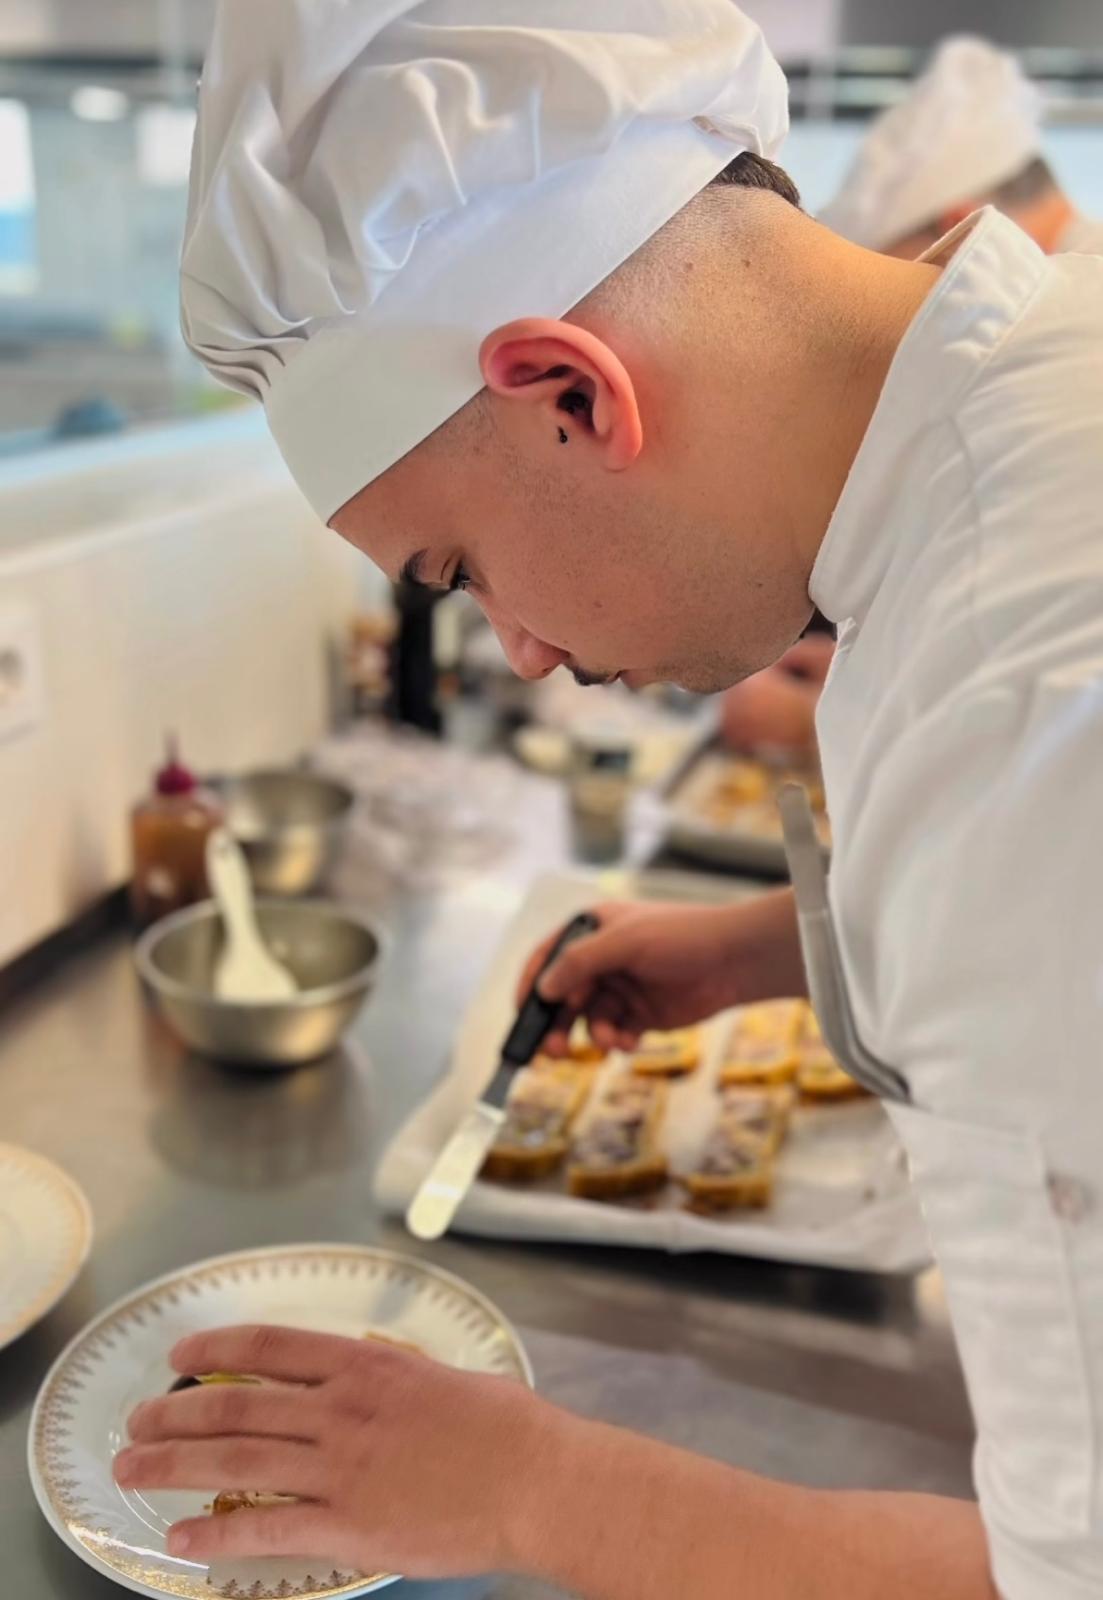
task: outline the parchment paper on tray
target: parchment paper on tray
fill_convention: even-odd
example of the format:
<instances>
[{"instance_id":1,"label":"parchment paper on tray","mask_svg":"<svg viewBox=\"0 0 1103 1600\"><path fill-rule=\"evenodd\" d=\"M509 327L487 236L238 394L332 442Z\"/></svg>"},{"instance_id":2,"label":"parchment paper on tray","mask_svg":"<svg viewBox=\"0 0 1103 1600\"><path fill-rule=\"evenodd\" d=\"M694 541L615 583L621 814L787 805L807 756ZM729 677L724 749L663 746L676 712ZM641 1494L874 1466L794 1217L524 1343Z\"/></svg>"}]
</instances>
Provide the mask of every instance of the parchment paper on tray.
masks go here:
<instances>
[{"instance_id":1,"label":"parchment paper on tray","mask_svg":"<svg viewBox=\"0 0 1103 1600\"><path fill-rule=\"evenodd\" d=\"M687 1213L682 1189L673 1182L659 1195L633 1202L599 1203L567 1196L559 1176L531 1188L476 1182L453 1223L457 1231L495 1237L614 1244L683 1252L703 1250L888 1273L917 1271L930 1259L926 1236L909 1184L901 1148L880 1105L870 1098L840 1104L797 1107L789 1140L779 1155L773 1201L768 1209L712 1219ZM459 1118L493 1074L500 1044L514 1016L514 988L521 969L535 943L600 896L593 881L579 875L539 880L515 920L461 1027L450 1072L401 1130L385 1153L376 1181L376 1198L387 1211L401 1214ZM686 1170L713 1108L715 1074L731 1022L725 1015L707 1025L705 1057L692 1077L672 1085L664 1139L672 1171ZM624 1061L610 1057L610 1072Z\"/></svg>"}]
</instances>

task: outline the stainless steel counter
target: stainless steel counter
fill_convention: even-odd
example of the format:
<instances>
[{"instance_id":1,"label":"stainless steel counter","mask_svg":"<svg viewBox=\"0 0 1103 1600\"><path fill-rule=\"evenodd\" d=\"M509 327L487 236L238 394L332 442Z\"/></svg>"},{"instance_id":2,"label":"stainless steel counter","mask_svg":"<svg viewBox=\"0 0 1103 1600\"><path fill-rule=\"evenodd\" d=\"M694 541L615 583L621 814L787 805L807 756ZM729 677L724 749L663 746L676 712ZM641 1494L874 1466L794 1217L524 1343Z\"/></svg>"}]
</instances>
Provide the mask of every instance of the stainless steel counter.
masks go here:
<instances>
[{"instance_id":1,"label":"stainless steel counter","mask_svg":"<svg viewBox=\"0 0 1103 1600\"><path fill-rule=\"evenodd\" d=\"M520 845L501 866L448 890L418 896L356 880L390 929L392 947L384 977L348 1046L332 1061L288 1075L237 1075L184 1055L146 1013L122 934L105 937L46 978L0 1016L0 1138L34 1147L70 1171L89 1195L97 1226L93 1254L78 1283L51 1316L0 1356L0 1595L20 1600L103 1600L120 1592L64 1549L37 1512L24 1468L26 1424L37 1387L58 1350L98 1310L142 1281L193 1260L237 1248L296 1240L364 1241L428 1255L491 1295L517 1325L531 1352L541 1390L562 1403L762 1472L826 1486L882 1486L968 1494L972 1428L938 1279L891 1280L721 1258L673 1258L606 1250L516 1246L455 1238L423 1248L373 1209L370 1181L384 1143L444 1067L457 1021L533 873L565 859L558 812L534 787ZM534 1600L550 1592L530 1582L490 1579L464 1584L410 1585L400 1592L429 1600Z\"/></svg>"}]
</instances>

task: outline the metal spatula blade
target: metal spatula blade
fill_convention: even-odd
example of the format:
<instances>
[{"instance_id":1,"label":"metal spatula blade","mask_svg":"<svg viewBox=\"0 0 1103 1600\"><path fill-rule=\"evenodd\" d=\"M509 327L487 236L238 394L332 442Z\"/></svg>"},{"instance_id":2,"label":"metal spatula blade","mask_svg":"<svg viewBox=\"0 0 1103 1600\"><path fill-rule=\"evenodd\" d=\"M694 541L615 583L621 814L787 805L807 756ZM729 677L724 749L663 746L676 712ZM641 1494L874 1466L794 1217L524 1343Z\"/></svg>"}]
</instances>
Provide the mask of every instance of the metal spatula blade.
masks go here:
<instances>
[{"instance_id":1,"label":"metal spatula blade","mask_svg":"<svg viewBox=\"0 0 1103 1600\"><path fill-rule=\"evenodd\" d=\"M564 928L543 963L504 1042L497 1071L480 1100L468 1110L422 1182L406 1213L407 1228L420 1240L435 1240L445 1234L502 1126L509 1089L516 1069L530 1062L551 1030L559 1010L558 1004L544 1000L536 989L540 978L568 944L595 931L601 925L592 913L581 913Z\"/></svg>"},{"instance_id":2,"label":"metal spatula blade","mask_svg":"<svg viewBox=\"0 0 1103 1600\"><path fill-rule=\"evenodd\" d=\"M802 786L790 783L783 786L777 795L796 906L799 935L809 987L809 995L825 1041L842 1066L859 1083L881 1098L905 1103L910 1099L910 1091L903 1075L874 1056L863 1044L852 1011L830 904L823 851L818 841L807 793Z\"/></svg>"}]
</instances>

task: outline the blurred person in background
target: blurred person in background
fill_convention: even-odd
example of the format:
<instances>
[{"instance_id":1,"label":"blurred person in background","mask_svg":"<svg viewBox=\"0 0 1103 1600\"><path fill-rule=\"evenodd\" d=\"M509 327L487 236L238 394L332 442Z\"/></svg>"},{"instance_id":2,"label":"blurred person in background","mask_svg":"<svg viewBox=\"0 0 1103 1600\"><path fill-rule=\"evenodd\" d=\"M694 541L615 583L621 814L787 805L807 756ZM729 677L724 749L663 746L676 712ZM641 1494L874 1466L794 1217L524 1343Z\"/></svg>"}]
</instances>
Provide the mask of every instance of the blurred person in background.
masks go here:
<instances>
[{"instance_id":1,"label":"blurred person in background","mask_svg":"<svg viewBox=\"0 0 1103 1600\"><path fill-rule=\"evenodd\" d=\"M814 759L816 750L816 711L834 653L834 631L822 620L807 631L780 660L727 691L722 698L720 730L724 741L731 749L748 754L783 754L790 758Z\"/></svg>"},{"instance_id":2,"label":"blurred person in background","mask_svg":"<svg viewBox=\"0 0 1103 1600\"><path fill-rule=\"evenodd\" d=\"M1062 189L1042 153L1041 96L1014 56L982 39L963 35L945 39L903 100L871 123L838 194L820 214L820 221L851 241L901 259L914 260L978 208L991 204L1017 223L1045 252L1103 253L1103 223L1082 216ZM777 748L807 755L816 749L815 712L832 656L833 640L828 633L812 631L782 660L727 692L722 701L721 731L730 747L749 752Z\"/></svg>"},{"instance_id":3,"label":"blurred person in background","mask_svg":"<svg viewBox=\"0 0 1103 1600\"><path fill-rule=\"evenodd\" d=\"M838 194L820 214L820 221L854 243L909 261L918 257L957 224L982 206L993 205L1015 222L1048 254L1063 252L1103 253L1103 223L1083 217L1060 187L1042 152L1040 91L1026 76L1015 56L979 38L963 35L945 39L903 100L871 122Z\"/></svg>"}]
</instances>

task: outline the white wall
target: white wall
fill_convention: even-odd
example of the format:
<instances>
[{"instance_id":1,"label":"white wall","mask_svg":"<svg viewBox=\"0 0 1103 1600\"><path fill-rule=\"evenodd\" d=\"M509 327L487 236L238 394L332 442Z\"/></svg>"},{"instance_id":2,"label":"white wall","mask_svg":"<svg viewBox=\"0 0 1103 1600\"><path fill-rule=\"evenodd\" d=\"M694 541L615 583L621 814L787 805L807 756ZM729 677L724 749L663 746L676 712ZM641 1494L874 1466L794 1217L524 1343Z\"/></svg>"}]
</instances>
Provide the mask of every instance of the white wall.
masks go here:
<instances>
[{"instance_id":1,"label":"white wall","mask_svg":"<svg viewBox=\"0 0 1103 1600\"><path fill-rule=\"evenodd\" d=\"M156 767L165 729L178 731L187 760L202 771L231 771L297 757L325 728L329 702L327 647L364 594L371 568L320 525L294 489L257 419L203 425L19 464L0 479L0 647L6 612L29 610L42 646L45 714L37 727L0 743L0 965L60 926L128 877L127 814Z\"/></svg>"}]
</instances>

